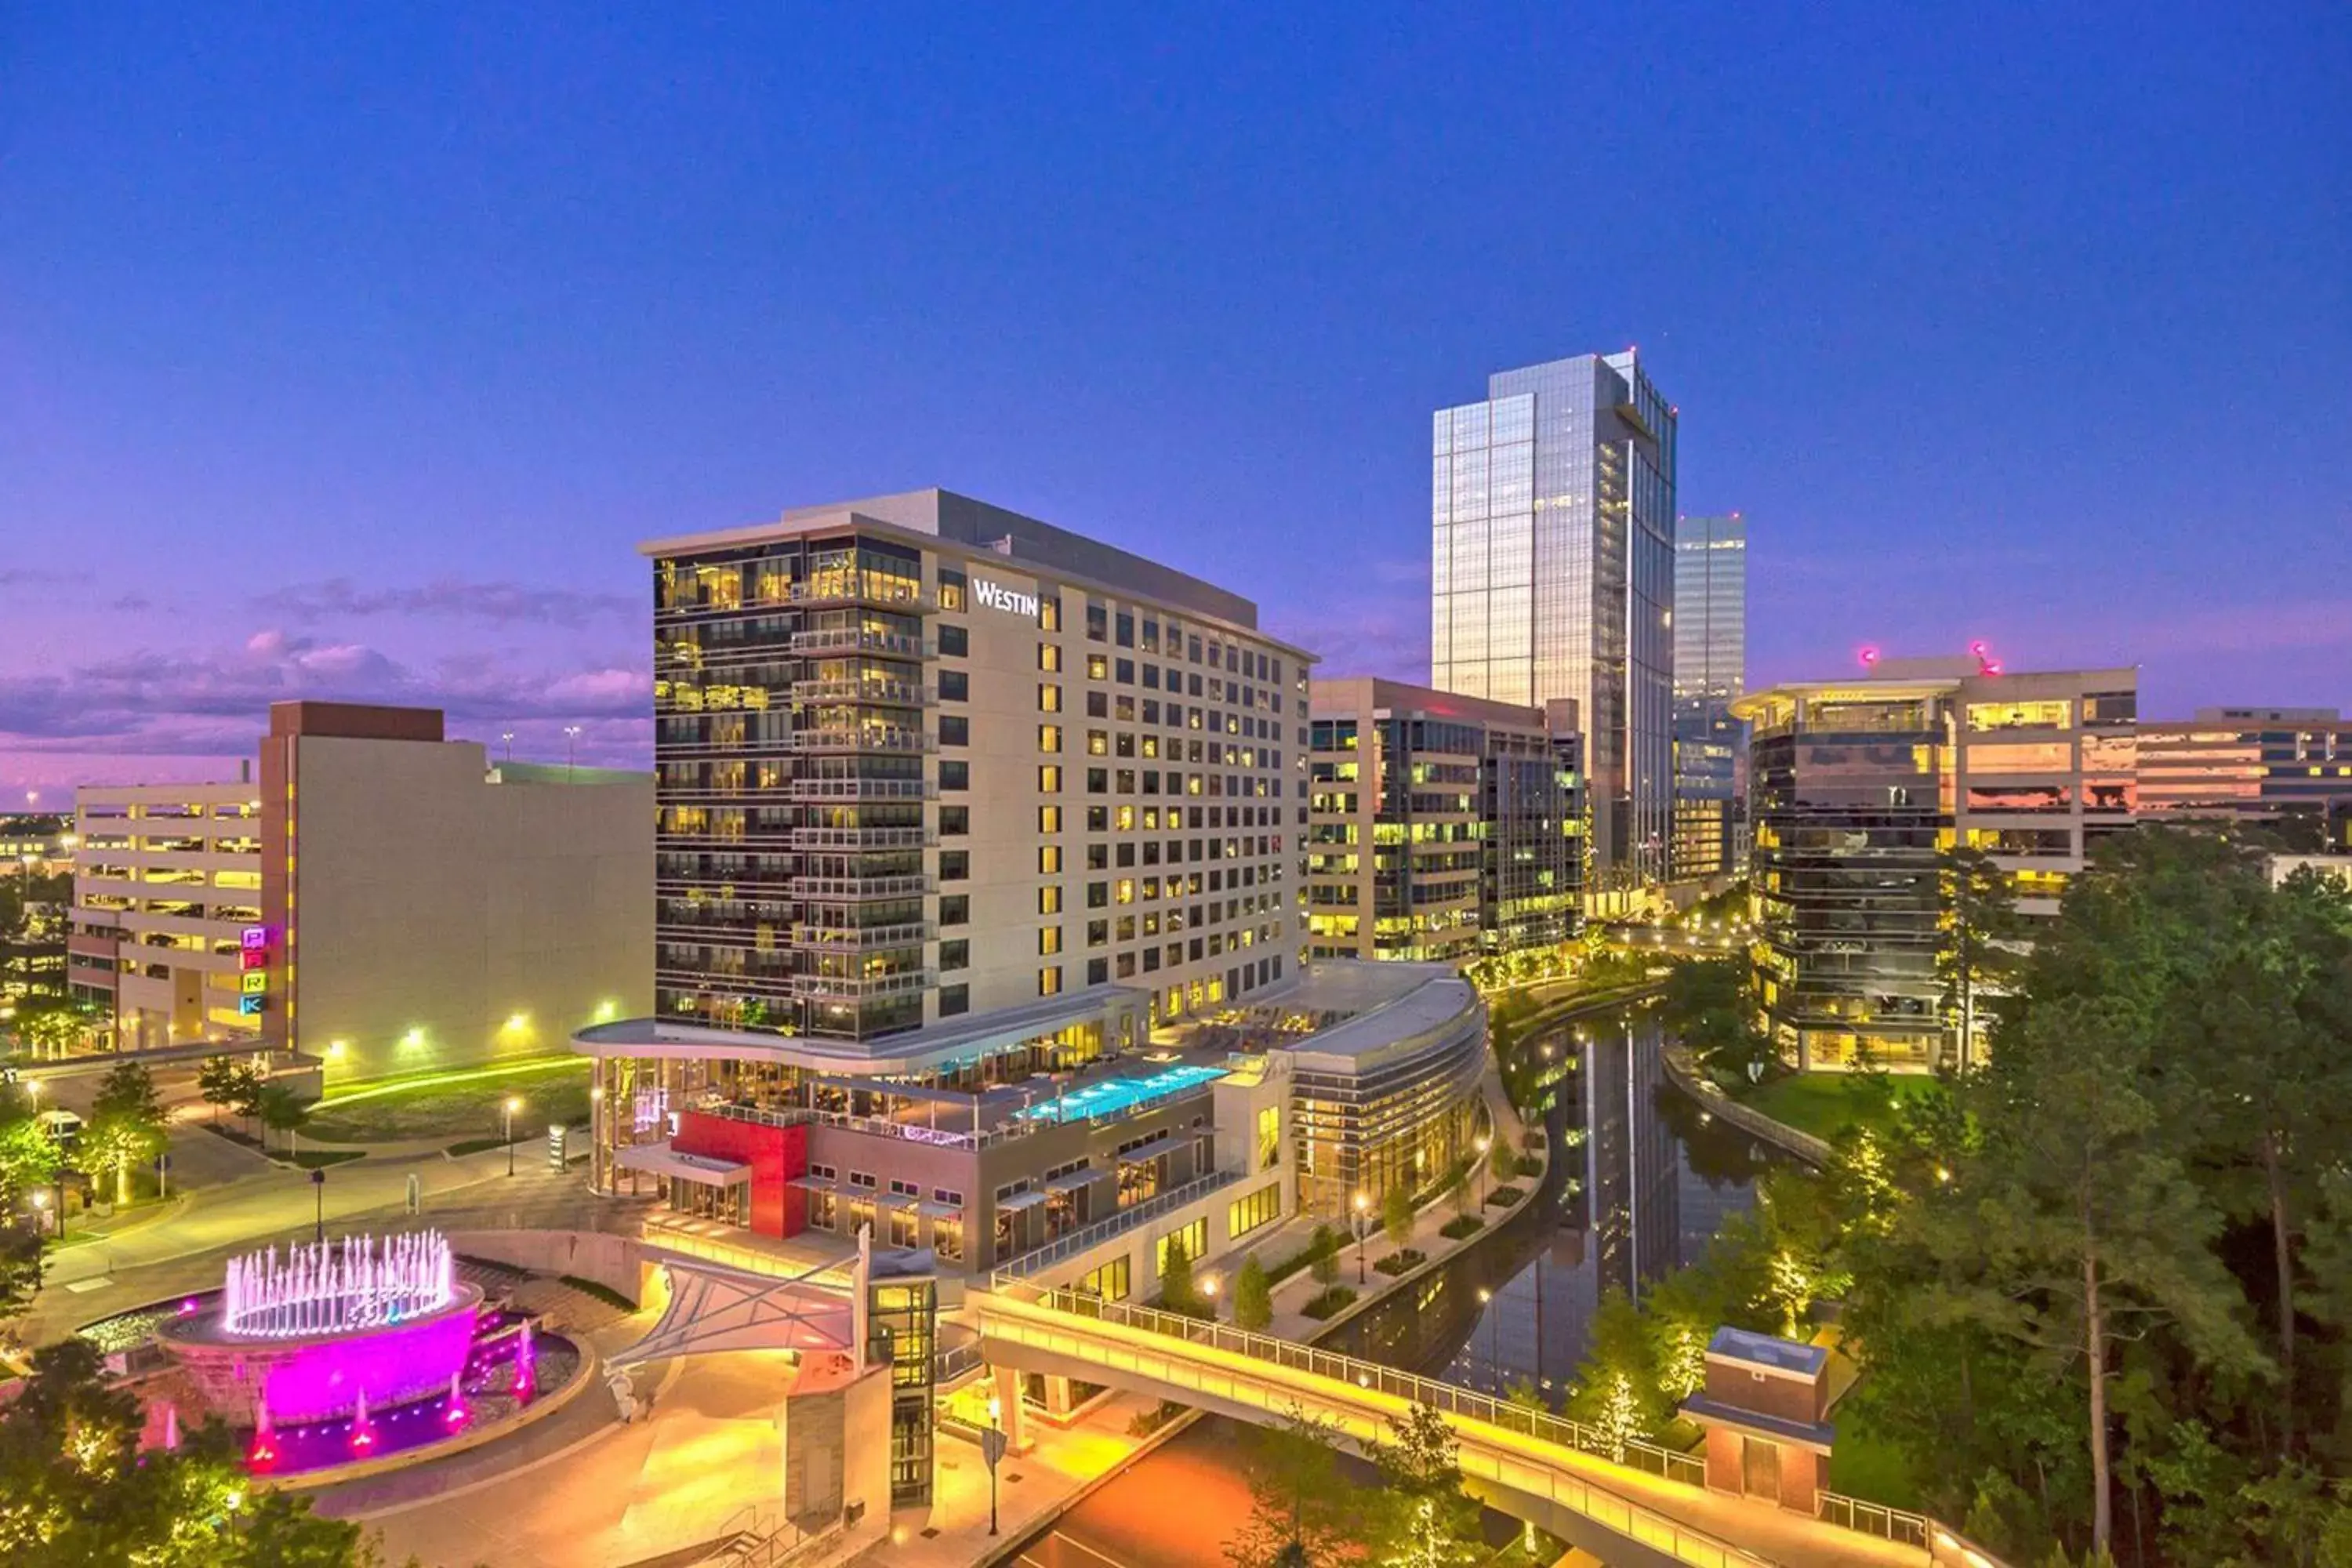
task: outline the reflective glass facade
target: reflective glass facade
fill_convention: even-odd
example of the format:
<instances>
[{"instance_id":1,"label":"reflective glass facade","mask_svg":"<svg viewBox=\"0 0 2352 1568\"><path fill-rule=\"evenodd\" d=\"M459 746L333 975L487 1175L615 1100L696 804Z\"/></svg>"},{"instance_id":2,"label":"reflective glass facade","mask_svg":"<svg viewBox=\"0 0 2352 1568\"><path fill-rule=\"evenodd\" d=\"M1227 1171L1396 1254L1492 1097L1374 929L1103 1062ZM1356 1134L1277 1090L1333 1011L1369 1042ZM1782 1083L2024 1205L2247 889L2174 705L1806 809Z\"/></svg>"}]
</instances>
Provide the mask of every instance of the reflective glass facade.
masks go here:
<instances>
[{"instance_id":1,"label":"reflective glass facade","mask_svg":"<svg viewBox=\"0 0 2352 1568\"><path fill-rule=\"evenodd\" d=\"M1746 523L1735 513L1727 517L1679 519L1675 538L1674 723L1675 807L1671 873L1676 880L1695 880L1732 874L1745 867L1745 728L1729 713L1729 703L1745 690Z\"/></svg>"},{"instance_id":2,"label":"reflective glass facade","mask_svg":"<svg viewBox=\"0 0 2352 1568\"><path fill-rule=\"evenodd\" d=\"M1486 400L1437 412L1433 421L1433 685L1440 689L1522 705L1572 699L1582 719L1592 827L1591 892L1602 900L1664 880L1672 826L1672 710L1675 416L1630 352L1559 361L1491 375Z\"/></svg>"}]
</instances>

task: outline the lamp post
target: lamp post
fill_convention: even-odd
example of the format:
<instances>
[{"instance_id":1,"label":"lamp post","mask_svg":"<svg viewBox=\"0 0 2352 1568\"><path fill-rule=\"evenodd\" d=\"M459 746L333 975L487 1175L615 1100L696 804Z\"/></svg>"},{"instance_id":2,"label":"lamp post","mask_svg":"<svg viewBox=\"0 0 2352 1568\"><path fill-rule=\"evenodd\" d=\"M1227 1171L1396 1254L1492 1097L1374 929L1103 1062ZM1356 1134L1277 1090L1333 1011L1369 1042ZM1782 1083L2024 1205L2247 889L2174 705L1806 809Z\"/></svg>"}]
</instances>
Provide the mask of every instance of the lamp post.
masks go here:
<instances>
[{"instance_id":1,"label":"lamp post","mask_svg":"<svg viewBox=\"0 0 2352 1568\"><path fill-rule=\"evenodd\" d=\"M514 1117L523 1106L520 1098L510 1096L503 1103L505 1138L507 1143L508 1163L507 1175L511 1178L515 1173L514 1143L512 1133Z\"/></svg>"},{"instance_id":2,"label":"lamp post","mask_svg":"<svg viewBox=\"0 0 2352 1568\"><path fill-rule=\"evenodd\" d=\"M504 760L510 764L512 758L512 743L515 737L515 731L508 731L501 732L500 738L504 745Z\"/></svg>"},{"instance_id":3,"label":"lamp post","mask_svg":"<svg viewBox=\"0 0 2352 1568\"><path fill-rule=\"evenodd\" d=\"M982 1453L990 1474L991 1512L990 1533L992 1538L998 1533L998 1504L997 1467L1007 1447L1007 1439L1002 1429L1002 1401L1000 1395L991 1394L988 1406L991 1427L982 1436Z\"/></svg>"},{"instance_id":4,"label":"lamp post","mask_svg":"<svg viewBox=\"0 0 2352 1568\"><path fill-rule=\"evenodd\" d=\"M1369 1195L1360 1190L1355 1194L1353 1203L1353 1221L1359 1260L1360 1287L1367 1282L1365 1247L1365 1226L1369 1204Z\"/></svg>"},{"instance_id":5,"label":"lamp post","mask_svg":"<svg viewBox=\"0 0 2352 1568\"><path fill-rule=\"evenodd\" d=\"M1488 1362L1490 1371L1494 1373L1498 1389L1500 1385L1500 1371L1498 1361L1497 1330L1491 1309L1492 1290L1483 1287L1477 1290L1477 1299L1488 1325Z\"/></svg>"},{"instance_id":6,"label":"lamp post","mask_svg":"<svg viewBox=\"0 0 2352 1568\"><path fill-rule=\"evenodd\" d=\"M1478 1167L1478 1182L1479 1207L1482 1215L1486 1201L1486 1184L1487 1165L1487 1155L1492 1143L1491 1135L1481 1135L1475 1139L1474 1145Z\"/></svg>"},{"instance_id":7,"label":"lamp post","mask_svg":"<svg viewBox=\"0 0 2352 1568\"><path fill-rule=\"evenodd\" d=\"M576 756L576 741L583 729L578 725L566 725L563 730L567 739L567 783L572 782Z\"/></svg>"},{"instance_id":8,"label":"lamp post","mask_svg":"<svg viewBox=\"0 0 2352 1568\"><path fill-rule=\"evenodd\" d=\"M323 1191L326 1181L326 1172L324 1167L314 1167L310 1173L310 1179L314 1190L314 1243L323 1245Z\"/></svg>"}]
</instances>

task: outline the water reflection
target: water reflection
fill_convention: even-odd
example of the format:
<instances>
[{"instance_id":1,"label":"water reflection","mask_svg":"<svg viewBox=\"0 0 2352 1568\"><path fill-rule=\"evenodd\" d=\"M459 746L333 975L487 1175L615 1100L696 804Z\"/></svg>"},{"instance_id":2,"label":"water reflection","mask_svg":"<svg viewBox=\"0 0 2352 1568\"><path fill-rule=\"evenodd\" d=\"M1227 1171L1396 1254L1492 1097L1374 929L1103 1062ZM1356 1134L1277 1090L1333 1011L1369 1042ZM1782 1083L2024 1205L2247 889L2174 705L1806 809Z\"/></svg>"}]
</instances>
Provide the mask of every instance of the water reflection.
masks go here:
<instances>
[{"instance_id":1,"label":"water reflection","mask_svg":"<svg viewBox=\"0 0 2352 1568\"><path fill-rule=\"evenodd\" d=\"M1501 1064L1507 1089L1528 1115L1540 1116L1553 1142L1555 1159L1538 1197L1491 1240L1348 1325L1333 1342L1355 1354L1427 1372L1463 1385L1496 1392L1529 1381L1557 1406L1585 1352L1589 1324L1603 1290L1620 1288L1635 1299L1672 1269L1696 1258L1726 1220L1753 1205L1753 1183L1771 1157L1769 1150L1705 1113L1665 1080L1654 1008L1637 1005L1587 1016L1553 1033L1517 1043Z\"/></svg>"}]
</instances>

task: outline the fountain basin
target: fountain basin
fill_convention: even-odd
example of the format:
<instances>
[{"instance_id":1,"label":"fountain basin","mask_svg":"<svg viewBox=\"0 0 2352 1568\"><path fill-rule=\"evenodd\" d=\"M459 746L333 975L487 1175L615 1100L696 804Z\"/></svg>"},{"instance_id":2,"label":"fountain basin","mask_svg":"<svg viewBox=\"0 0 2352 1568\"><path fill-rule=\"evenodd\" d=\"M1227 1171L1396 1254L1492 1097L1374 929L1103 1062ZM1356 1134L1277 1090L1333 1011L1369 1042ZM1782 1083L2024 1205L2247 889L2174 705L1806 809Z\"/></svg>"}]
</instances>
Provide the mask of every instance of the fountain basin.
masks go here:
<instances>
[{"instance_id":1,"label":"fountain basin","mask_svg":"<svg viewBox=\"0 0 2352 1568\"><path fill-rule=\"evenodd\" d=\"M207 1410L240 1426L268 1422L302 1423L351 1415L362 1393L373 1410L444 1394L467 1363L482 1298L478 1287L452 1286L447 1302L416 1315L363 1329L254 1337L232 1331L218 1302L164 1323L157 1341L195 1386Z\"/></svg>"}]
</instances>

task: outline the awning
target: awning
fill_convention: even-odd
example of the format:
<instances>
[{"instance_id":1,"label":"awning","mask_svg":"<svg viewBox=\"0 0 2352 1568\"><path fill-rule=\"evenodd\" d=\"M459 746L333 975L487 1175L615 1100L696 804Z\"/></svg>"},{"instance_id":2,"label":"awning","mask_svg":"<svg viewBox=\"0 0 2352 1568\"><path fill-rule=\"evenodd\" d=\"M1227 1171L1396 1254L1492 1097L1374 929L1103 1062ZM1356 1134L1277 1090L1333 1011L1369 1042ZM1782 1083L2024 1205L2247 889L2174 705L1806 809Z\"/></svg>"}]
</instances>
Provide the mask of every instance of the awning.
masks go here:
<instances>
[{"instance_id":1,"label":"awning","mask_svg":"<svg viewBox=\"0 0 2352 1568\"><path fill-rule=\"evenodd\" d=\"M1045 1185L1049 1193L1065 1193L1088 1186L1105 1173L1088 1169L1081 1169L1048 1180Z\"/></svg>"},{"instance_id":2,"label":"awning","mask_svg":"<svg viewBox=\"0 0 2352 1568\"><path fill-rule=\"evenodd\" d=\"M882 1192L875 1194L876 1201L880 1206L896 1209L913 1207L920 1202L915 1194L893 1192Z\"/></svg>"},{"instance_id":3,"label":"awning","mask_svg":"<svg viewBox=\"0 0 2352 1568\"><path fill-rule=\"evenodd\" d=\"M1171 1141L1171 1132L1165 1129L1117 1156L1118 1162L1122 1164L1144 1163L1165 1152Z\"/></svg>"},{"instance_id":4,"label":"awning","mask_svg":"<svg viewBox=\"0 0 2352 1568\"><path fill-rule=\"evenodd\" d=\"M748 1163L679 1152L667 1142L625 1148L614 1156L617 1167L709 1186L723 1187L750 1181L751 1168Z\"/></svg>"},{"instance_id":5,"label":"awning","mask_svg":"<svg viewBox=\"0 0 2352 1568\"><path fill-rule=\"evenodd\" d=\"M963 1211L960 1206L926 1199L919 1202L917 1205L919 1215L922 1217L931 1219L960 1218Z\"/></svg>"},{"instance_id":6,"label":"awning","mask_svg":"<svg viewBox=\"0 0 2352 1568\"><path fill-rule=\"evenodd\" d=\"M803 1175L789 1179L787 1184L803 1191L819 1194L835 1194L838 1190L838 1184L832 1179Z\"/></svg>"},{"instance_id":7,"label":"awning","mask_svg":"<svg viewBox=\"0 0 2352 1568\"><path fill-rule=\"evenodd\" d=\"M995 1207L998 1212L1016 1212L1044 1204L1048 1196L1044 1191L1029 1190L996 1201Z\"/></svg>"}]
</instances>

